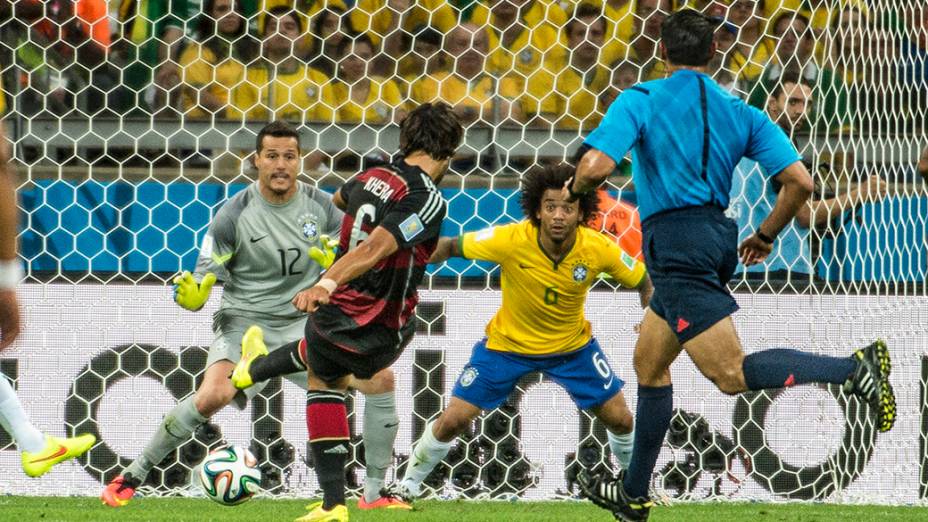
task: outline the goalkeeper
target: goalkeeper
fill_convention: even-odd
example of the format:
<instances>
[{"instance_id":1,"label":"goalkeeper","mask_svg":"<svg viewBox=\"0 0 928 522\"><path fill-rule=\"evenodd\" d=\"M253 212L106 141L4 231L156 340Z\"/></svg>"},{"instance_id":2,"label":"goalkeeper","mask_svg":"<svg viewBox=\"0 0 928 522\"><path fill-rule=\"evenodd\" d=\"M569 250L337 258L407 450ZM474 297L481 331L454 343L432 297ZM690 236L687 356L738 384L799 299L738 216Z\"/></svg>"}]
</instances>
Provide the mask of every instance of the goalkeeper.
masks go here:
<instances>
[{"instance_id":1,"label":"goalkeeper","mask_svg":"<svg viewBox=\"0 0 928 522\"><path fill-rule=\"evenodd\" d=\"M186 310L197 311L203 306L217 277L225 282L220 306L213 318L214 341L210 348L203 380L195 394L184 399L170 411L139 457L110 482L101 495L103 502L113 507L125 506L154 466L190 438L195 429L232 401L240 409L263 388L262 384L239 392L228 379L241 354L241 340L245 330L255 323L265 329L267 345L272 349L302 340L306 317L290 303L296 293L315 284L320 274L334 259L334 245L343 216L325 192L296 180L301 162L298 132L284 122L273 122L259 132L253 161L258 173L258 180L229 200L216 214L202 243L195 274L185 272L175 280L175 302ZM379 494L387 468L390 464L398 419L396 415L392 372L386 368L367 381L352 381L352 386L365 393L364 441L368 475L364 491L371 507L382 507ZM304 371L285 376L305 389L307 376ZM394 425L393 429L382 429L386 425Z\"/></svg>"}]
</instances>

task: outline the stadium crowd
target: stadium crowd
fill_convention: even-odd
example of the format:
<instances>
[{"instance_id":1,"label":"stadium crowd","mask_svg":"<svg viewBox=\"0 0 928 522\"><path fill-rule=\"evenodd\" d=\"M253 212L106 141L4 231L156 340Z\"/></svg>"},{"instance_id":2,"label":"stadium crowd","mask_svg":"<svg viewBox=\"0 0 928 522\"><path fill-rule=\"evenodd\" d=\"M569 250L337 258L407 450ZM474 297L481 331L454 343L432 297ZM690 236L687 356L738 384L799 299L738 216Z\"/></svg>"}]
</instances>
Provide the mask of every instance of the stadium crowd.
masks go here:
<instances>
[{"instance_id":1,"label":"stadium crowd","mask_svg":"<svg viewBox=\"0 0 928 522\"><path fill-rule=\"evenodd\" d=\"M239 120L385 124L397 121L415 104L438 99L448 102L468 124L548 126L588 131L595 127L618 92L638 82L663 77L665 68L657 46L662 21L673 10L689 6L719 17L718 54L710 66L714 77L729 89L763 110L783 74L795 72L812 85L816 101L807 129L817 133L836 133L849 128L907 130L922 118L919 109L928 99L928 10L922 2L900 2L897 7L877 6L863 0L456 0L176 0L161 2L138 0L8 0L0 3L0 30L4 67L2 106L29 116L45 111L58 115L154 114L158 116ZM886 106L893 107L892 117L881 116Z\"/></svg>"}]
</instances>

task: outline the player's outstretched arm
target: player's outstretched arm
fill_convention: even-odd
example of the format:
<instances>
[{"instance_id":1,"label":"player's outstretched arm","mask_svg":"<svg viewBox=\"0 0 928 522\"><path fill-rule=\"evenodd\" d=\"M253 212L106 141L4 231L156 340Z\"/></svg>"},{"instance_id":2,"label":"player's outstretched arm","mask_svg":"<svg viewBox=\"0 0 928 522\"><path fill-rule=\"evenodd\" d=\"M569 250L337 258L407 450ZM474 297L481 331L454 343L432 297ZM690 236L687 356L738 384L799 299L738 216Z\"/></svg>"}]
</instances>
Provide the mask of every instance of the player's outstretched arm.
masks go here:
<instances>
[{"instance_id":1,"label":"player's outstretched arm","mask_svg":"<svg viewBox=\"0 0 928 522\"><path fill-rule=\"evenodd\" d=\"M832 198L821 199L802 206L797 214L796 219L803 228L819 228L824 227L843 212L869 201L878 201L887 195L889 190L889 185L881 176L873 174L865 182L858 185L853 189Z\"/></svg>"},{"instance_id":2,"label":"player's outstretched arm","mask_svg":"<svg viewBox=\"0 0 928 522\"><path fill-rule=\"evenodd\" d=\"M292 301L293 305L300 311L309 312L315 311L319 305L328 303L330 294L338 287L349 282L363 274L372 268L383 259L398 251L399 246L393 235L384 227L378 226L371 233L368 238L361 242L332 265L323 278L312 287L297 294Z\"/></svg>"},{"instance_id":3,"label":"player's outstretched arm","mask_svg":"<svg viewBox=\"0 0 928 522\"><path fill-rule=\"evenodd\" d=\"M755 233L744 240L739 247L739 253L745 266L756 264L764 261L771 251L775 238L808 200L814 188L813 181L806 168L800 160L788 165L777 177L782 186L774 207Z\"/></svg>"},{"instance_id":4,"label":"player's outstretched arm","mask_svg":"<svg viewBox=\"0 0 928 522\"><path fill-rule=\"evenodd\" d=\"M439 240L435 250L429 259L429 264L436 264L441 263L452 257L463 257L463 256L460 250L460 237L441 237Z\"/></svg>"}]
</instances>

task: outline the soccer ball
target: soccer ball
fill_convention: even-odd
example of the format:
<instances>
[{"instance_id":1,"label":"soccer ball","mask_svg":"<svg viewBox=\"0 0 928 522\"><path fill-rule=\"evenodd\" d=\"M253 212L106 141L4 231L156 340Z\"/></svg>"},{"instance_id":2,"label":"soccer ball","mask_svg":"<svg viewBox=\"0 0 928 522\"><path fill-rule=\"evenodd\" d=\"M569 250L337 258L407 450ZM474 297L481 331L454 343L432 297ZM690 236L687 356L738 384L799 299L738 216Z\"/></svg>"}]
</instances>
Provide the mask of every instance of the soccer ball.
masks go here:
<instances>
[{"instance_id":1,"label":"soccer ball","mask_svg":"<svg viewBox=\"0 0 928 522\"><path fill-rule=\"evenodd\" d=\"M260 488L261 472L256 466L257 460L249 450L239 446L228 446L214 451L207 456L199 470L200 482L207 496L218 503L229 506L240 504L250 499Z\"/></svg>"}]
</instances>

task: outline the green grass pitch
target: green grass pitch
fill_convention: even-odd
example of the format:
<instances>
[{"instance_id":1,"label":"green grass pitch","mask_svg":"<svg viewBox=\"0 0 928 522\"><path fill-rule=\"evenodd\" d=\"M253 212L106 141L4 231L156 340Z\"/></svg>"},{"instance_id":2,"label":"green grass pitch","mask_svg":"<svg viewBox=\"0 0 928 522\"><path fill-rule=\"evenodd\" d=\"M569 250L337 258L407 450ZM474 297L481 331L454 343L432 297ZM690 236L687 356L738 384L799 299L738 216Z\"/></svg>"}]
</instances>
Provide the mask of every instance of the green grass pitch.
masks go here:
<instances>
[{"instance_id":1,"label":"green grass pitch","mask_svg":"<svg viewBox=\"0 0 928 522\"><path fill-rule=\"evenodd\" d=\"M36 521L48 522L107 521L131 522L152 521L186 522L231 521L255 522L288 521L304 514L305 501L258 499L236 507L219 506L207 499L173 498L136 498L129 506L116 510L102 505L98 499L86 497L30 497L0 496L0 520L17 522ZM714 503L682 503L667 507L659 507L652 511L651 521L719 522L736 521L761 522L787 521L791 522L846 521L928 521L928 507L902 507L812 504ZM406 521L436 522L441 521L509 522L532 521L576 521L607 522L613 519L607 513L588 503L573 502L489 502L455 501L425 501L417 503L416 511L410 513L388 512L361 512L351 503L351 522Z\"/></svg>"}]
</instances>

